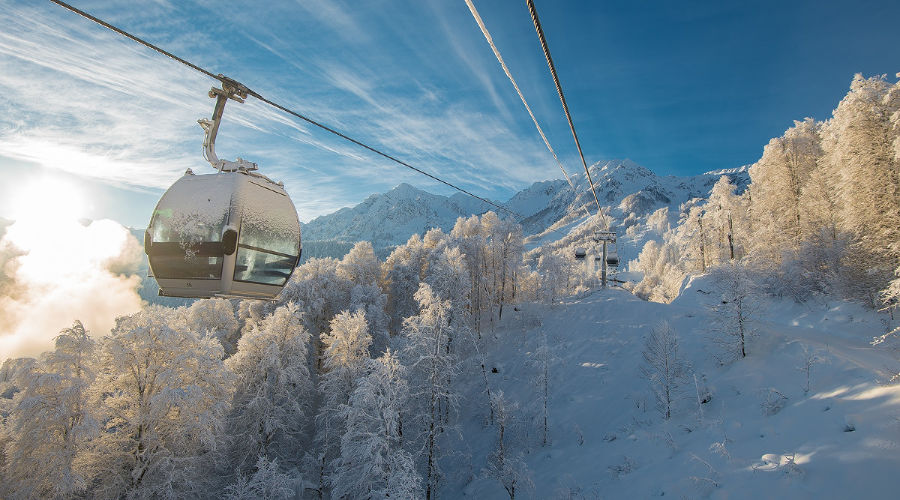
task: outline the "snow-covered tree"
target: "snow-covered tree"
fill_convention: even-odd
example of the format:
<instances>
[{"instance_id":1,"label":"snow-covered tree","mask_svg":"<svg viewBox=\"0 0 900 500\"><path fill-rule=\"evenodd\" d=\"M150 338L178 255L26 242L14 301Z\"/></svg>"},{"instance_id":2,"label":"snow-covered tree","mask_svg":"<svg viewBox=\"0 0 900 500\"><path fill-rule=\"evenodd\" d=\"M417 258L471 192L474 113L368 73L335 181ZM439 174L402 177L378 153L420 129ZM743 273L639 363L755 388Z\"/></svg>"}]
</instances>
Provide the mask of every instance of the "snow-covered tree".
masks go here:
<instances>
[{"instance_id":1,"label":"snow-covered tree","mask_svg":"<svg viewBox=\"0 0 900 500\"><path fill-rule=\"evenodd\" d=\"M415 300L412 298L423 278L422 269L425 253L423 244L418 234L414 234L409 239L406 244L398 246L385 261L382 267L382 287L388 295L387 312L390 318L390 332L400 332L404 318L415 315L417 311Z\"/></svg>"},{"instance_id":2,"label":"snow-covered tree","mask_svg":"<svg viewBox=\"0 0 900 500\"><path fill-rule=\"evenodd\" d=\"M447 417L456 406L457 396L449 382L457 369L457 364L451 352L446 349L448 338L456 337L458 326L450 323L452 307L450 302L437 297L427 283L422 283L414 296L420 307L420 314L405 319L403 333L404 344L402 356L410 370L412 427L415 441L422 451L426 498L432 498L436 493L441 475L438 463L441 453L439 439L447 422Z\"/></svg>"},{"instance_id":3,"label":"snow-covered tree","mask_svg":"<svg viewBox=\"0 0 900 500\"><path fill-rule=\"evenodd\" d=\"M353 312L343 311L331 321L330 332L321 338L324 348L323 371L319 385L322 401L316 420L320 462L320 482L327 482L336 465L336 460L339 456L341 439L345 432L345 420L340 410L347 404L358 381L365 373L369 350L372 340L368 332L368 326L364 312L360 311Z\"/></svg>"},{"instance_id":4,"label":"snow-covered tree","mask_svg":"<svg viewBox=\"0 0 900 500\"><path fill-rule=\"evenodd\" d=\"M350 295L355 283L338 273L339 262L332 258L313 258L296 269L279 298L282 303L295 302L303 316L304 323L314 339L328 330L331 321L338 312L348 309L350 305Z\"/></svg>"},{"instance_id":5,"label":"snow-covered tree","mask_svg":"<svg viewBox=\"0 0 900 500\"><path fill-rule=\"evenodd\" d=\"M681 397L681 388L686 380L687 371L685 362L679 357L676 331L665 320L651 329L650 333L646 340L642 355L644 363L641 367L641 372L649 382L657 407L664 419L668 420L672 415L676 401Z\"/></svg>"},{"instance_id":6,"label":"snow-covered tree","mask_svg":"<svg viewBox=\"0 0 900 500\"><path fill-rule=\"evenodd\" d=\"M722 348L723 362L747 356L747 345L749 340L755 333L754 327L759 310L758 287L748 268L739 263L728 263L713 269L710 273L718 296L720 300L711 306L712 326L715 334L714 341Z\"/></svg>"},{"instance_id":7,"label":"snow-covered tree","mask_svg":"<svg viewBox=\"0 0 900 500\"><path fill-rule=\"evenodd\" d=\"M534 381L539 394L538 399L540 406L541 433L542 439L542 446L546 446L550 443L549 430L550 400L551 380L551 364L554 358L552 351L548 342L546 330L542 329L540 333L539 342L538 346L531 355L531 360L537 372Z\"/></svg>"},{"instance_id":8,"label":"snow-covered tree","mask_svg":"<svg viewBox=\"0 0 900 500\"><path fill-rule=\"evenodd\" d=\"M900 111L900 83L891 86L882 76L865 79L858 73L854 78L849 92L834 111L832 119L824 126L823 137L824 160L834 166L840 177L837 186L840 223L843 230L854 235L856 255L853 261L878 273L883 285L890 277L900 256L900 163L894 150L894 145L900 132L892 121L892 116Z\"/></svg>"},{"instance_id":9,"label":"snow-covered tree","mask_svg":"<svg viewBox=\"0 0 900 500\"><path fill-rule=\"evenodd\" d=\"M801 201L804 189L812 172L816 169L821 152L819 132L820 125L809 117L803 121L798 121L779 138L773 138L765 148L761 159L750 168L751 183L750 190L752 195L755 220L753 240L760 263L780 264L784 254L798 252L798 246L806 236L803 231L807 226Z\"/></svg>"},{"instance_id":10,"label":"snow-covered tree","mask_svg":"<svg viewBox=\"0 0 900 500\"><path fill-rule=\"evenodd\" d=\"M710 266L731 260L740 259L743 255L749 239L747 232L747 214L743 198L735 193L736 187L727 176L722 176L710 191L706 206L706 213L704 217L707 232L710 236L709 240L708 257Z\"/></svg>"},{"instance_id":11,"label":"snow-covered tree","mask_svg":"<svg viewBox=\"0 0 900 500\"><path fill-rule=\"evenodd\" d=\"M200 496L207 491L205 470L213 463L222 435L226 413L231 399L232 377L223 362L223 348L216 338L197 336L194 332L176 330L171 325L173 310L158 306L150 306L138 313L119 318L113 331L99 343L98 374L92 387L95 407L103 424L101 433L92 441L87 460L92 476L91 495L99 498Z\"/></svg>"},{"instance_id":12,"label":"snow-covered tree","mask_svg":"<svg viewBox=\"0 0 900 500\"><path fill-rule=\"evenodd\" d=\"M380 265L376 257L371 243L367 241L360 241L346 254L337 267L338 275L357 285L376 285L380 274Z\"/></svg>"},{"instance_id":13,"label":"snow-covered tree","mask_svg":"<svg viewBox=\"0 0 900 500\"><path fill-rule=\"evenodd\" d=\"M255 472L250 476L239 475L235 483L226 488L224 497L229 500L251 500L264 499L271 500L296 498L298 489L302 483L302 478L296 470L284 471L275 459L270 460L261 455L255 464Z\"/></svg>"},{"instance_id":14,"label":"snow-covered tree","mask_svg":"<svg viewBox=\"0 0 900 500\"><path fill-rule=\"evenodd\" d=\"M568 267L564 259L557 254L551 254L540 255L537 266L542 279L539 291L539 295L543 301L552 305L557 302L567 287L568 283Z\"/></svg>"},{"instance_id":15,"label":"snow-covered tree","mask_svg":"<svg viewBox=\"0 0 900 500\"><path fill-rule=\"evenodd\" d=\"M369 351L376 356L381 354L389 347L391 338L389 331L389 324L390 320L386 312L387 297L377 285L357 285L352 288L350 299L350 311L364 311L368 326L368 331L372 338L372 343Z\"/></svg>"},{"instance_id":16,"label":"snow-covered tree","mask_svg":"<svg viewBox=\"0 0 900 500\"><path fill-rule=\"evenodd\" d=\"M403 447L402 421L401 416L405 409L409 395L409 390L405 375L405 369L394 354L389 350L378 359L367 361L368 374L360 379L347 404L341 411L346 423L346 431L341 439L340 462L330 480L333 498L389 498L410 499L421 498L424 492L421 478L415 468L412 455Z\"/></svg>"},{"instance_id":17,"label":"snow-covered tree","mask_svg":"<svg viewBox=\"0 0 900 500\"><path fill-rule=\"evenodd\" d=\"M86 488L86 479L79 460L87 441L95 435L98 425L92 414L87 399L88 388L94 377L93 357L95 344L79 320L72 327L63 330L55 340L55 349L43 355L35 368L29 371L22 381L22 390L12 411L6 431L10 440L6 448L6 464L2 471L5 484L0 490L0 495L6 495L10 498L62 498L74 496Z\"/></svg>"},{"instance_id":18,"label":"snow-covered tree","mask_svg":"<svg viewBox=\"0 0 900 500\"><path fill-rule=\"evenodd\" d=\"M657 236L661 237L667 233L670 229L669 214L669 207L666 206L656 210L647 218L646 226L650 230L654 232Z\"/></svg>"},{"instance_id":19,"label":"snow-covered tree","mask_svg":"<svg viewBox=\"0 0 900 500\"><path fill-rule=\"evenodd\" d=\"M184 318L186 322L186 327L200 336L212 336L219 340L223 346L226 356L230 356L235 353L240 335L239 323L235 315L234 308L230 300L218 298L195 301L192 305L184 310Z\"/></svg>"},{"instance_id":20,"label":"snow-covered tree","mask_svg":"<svg viewBox=\"0 0 900 500\"><path fill-rule=\"evenodd\" d=\"M457 321L467 326L471 325L470 301L472 290L472 284L466 266L465 258L457 246L453 248L446 248L440 252L431 266L425 281L431 286L433 292L443 300L450 300L453 304L452 310L455 317L450 320Z\"/></svg>"},{"instance_id":21,"label":"snow-covered tree","mask_svg":"<svg viewBox=\"0 0 900 500\"><path fill-rule=\"evenodd\" d=\"M308 365L308 347L310 336L303 325L295 304L288 304L280 307L240 339L237 353L226 361L226 365L235 374L235 389L233 403L228 423L228 436L230 443L230 467L245 472L255 465L260 456L289 465L298 458L297 443L304 429L313 392Z\"/></svg>"},{"instance_id":22,"label":"snow-covered tree","mask_svg":"<svg viewBox=\"0 0 900 500\"><path fill-rule=\"evenodd\" d=\"M507 401L502 391L498 391L491 396L491 403L497 434L495 445L487 459L487 466L484 471L485 475L500 482L506 491L510 500L514 500L522 490L533 486L530 477L530 473L525 463L521 452L516 452L515 444L517 440L512 434L513 413L516 407Z\"/></svg>"},{"instance_id":23,"label":"snow-covered tree","mask_svg":"<svg viewBox=\"0 0 900 500\"><path fill-rule=\"evenodd\" d=\"M645 244L636 260L629 263L629 270L642 273L642 280L636 285L632 291L636 295L650 301L668 303L678 296L687 271L682 268L675 243L669 242L658 243L654 240L650 240Z\"/></svg>"}]
</instances>

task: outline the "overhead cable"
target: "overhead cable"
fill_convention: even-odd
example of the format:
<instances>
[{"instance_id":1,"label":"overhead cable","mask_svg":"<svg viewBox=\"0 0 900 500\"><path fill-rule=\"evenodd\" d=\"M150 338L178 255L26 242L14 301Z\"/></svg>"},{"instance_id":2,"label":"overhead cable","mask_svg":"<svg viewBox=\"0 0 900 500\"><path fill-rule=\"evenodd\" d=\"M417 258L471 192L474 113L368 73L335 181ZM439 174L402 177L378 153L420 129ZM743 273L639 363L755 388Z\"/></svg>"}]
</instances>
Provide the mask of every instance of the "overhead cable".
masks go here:
<instances>
[{"instance_id":1,"label":"overhead cable","mask_svg":"<svg viewBox=\"0 0 900 500\"><path fill-rule=\"evenodd\" d=\"M534 5L533 0L526 0L528 8L530 13L554 82L573 136L578 151L594 197L598 208L598 214L603 212L587 165L583 153L569 110L566 100L564 96L554 64Z\"/></svg>"},{"instance_id":2,"label":"overhead cable","mask_svg":"<svg viewBox=\"0 0 900 500\"><path fill-rule=\"evenodd\" d=\"M522 220L523 216L503 206L475 194L394 157L375 148L367 145L317 121L277 103L248 88L236 81L221 74L215 74L178 56L121 29L60 0L50 0L51 2L155 51L187 66L207 76L223 83L239 85L247 91L247 95L251 96L279 110L335 135L425 176L516 217Z\"/></svg>"},{"instance_id":3,"label":"overhead cable","mask_svg":"<svg viewBox=\"0 0 900 500\"><path fill-rule=\"evenodd\" d=\"M514 88L532 120L545 145L552 155L574 193L577 190L575 186L548 140L513 76L501 55L475 6L471 0L465 0L471 13L501 66ZM589 217L590 216L586 206L582 206Z\"/></svg>"}]
</instances>

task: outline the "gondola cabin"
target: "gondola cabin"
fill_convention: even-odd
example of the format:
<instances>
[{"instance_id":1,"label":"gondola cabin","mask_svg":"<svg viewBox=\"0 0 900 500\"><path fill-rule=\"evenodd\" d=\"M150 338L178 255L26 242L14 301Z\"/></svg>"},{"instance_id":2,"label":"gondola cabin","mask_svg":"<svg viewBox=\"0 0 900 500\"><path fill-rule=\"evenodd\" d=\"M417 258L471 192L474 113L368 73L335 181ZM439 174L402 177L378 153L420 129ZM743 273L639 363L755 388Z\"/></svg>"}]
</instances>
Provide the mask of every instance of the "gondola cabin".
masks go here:
<instances>
[{"instance_id":1,"label":"gondola cabin","mask_svg":"<svg viewBox=\"0 0 900 500\"><path fill-rule=\"evenodd\" d=\"M242 169L196 176L189 170L167 190L158 203L146 232L144 244L152 273L159 285L159 294L164 296L194 298L222 297L271 299L278 295L290 277L301 256L301 237L298 217L294 206L282 185L252 171Z\"/></svg>"},{"instance_id":2,"label":"gondola cabin","mask_svg":"<svg viewBox=\"0 0 900 500\"><path fill-rule=\"evenodd\" d=\"M579 261L580 261L584 260L586 256L586 252L585 249L581 248L576 248L575 251L575 259Z\"/></svg>"},{"instance_id":3,"label":"gondola cabin","mask_svg":"<svg viewBox=\"0 0 900 500\"><path fill-rule=\"evenodd\" d=\"M617 267L619 262L619 257L618 259L617 253L613 252L606 255L606 263L608 267Z\"/></svg>"}]
</instances>

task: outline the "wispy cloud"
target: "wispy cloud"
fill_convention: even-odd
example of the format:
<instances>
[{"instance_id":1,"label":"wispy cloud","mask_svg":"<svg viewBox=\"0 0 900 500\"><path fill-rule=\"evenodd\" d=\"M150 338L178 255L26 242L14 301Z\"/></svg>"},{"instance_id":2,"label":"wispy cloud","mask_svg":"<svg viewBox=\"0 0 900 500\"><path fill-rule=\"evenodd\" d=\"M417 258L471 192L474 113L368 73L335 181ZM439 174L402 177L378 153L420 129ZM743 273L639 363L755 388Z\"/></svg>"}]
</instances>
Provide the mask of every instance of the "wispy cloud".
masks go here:
<instances>
[{"instance_id":1,"label":"wispy cloud","mask_svg":"<svg viewBox=\"0 0 900 500\"><path fill-rule=\"evenodd\" d=\"M327 2L263 5L252 22L240 13L225 12L208 2L191 5L156 2L141 17L106 3L98 13L189 57L240 80L274 100L474 192L502 198L531 181L547 178L549 162L537 141L522 140L522 124L518 122L490 71L440 16L439 7L412 4L410 12L379 13L374 7ZM127 188L164 188L188 168L200 169L202 132L195 121L210 114L214 102L204 94L214 81L52 5L15 5L0 12L4 30L0 35L0 154ZM241 157L259 163L265 172L284 181L304 220L358 201L373 192L386 190L403 181L439 191L446 188L315 127L252 99L245 104L229 103L216 146L221 158ZM182 17L206 9L222 14L214 30L199 31L195 22ZM447 77L458 79L462 69L481 91L464 95L446 87ZM432 45L420 43L423 32L408 33L422 15L440 28L429 35ZM166 18L178 29L166 29Z\"/></svg>"}]
</instances>

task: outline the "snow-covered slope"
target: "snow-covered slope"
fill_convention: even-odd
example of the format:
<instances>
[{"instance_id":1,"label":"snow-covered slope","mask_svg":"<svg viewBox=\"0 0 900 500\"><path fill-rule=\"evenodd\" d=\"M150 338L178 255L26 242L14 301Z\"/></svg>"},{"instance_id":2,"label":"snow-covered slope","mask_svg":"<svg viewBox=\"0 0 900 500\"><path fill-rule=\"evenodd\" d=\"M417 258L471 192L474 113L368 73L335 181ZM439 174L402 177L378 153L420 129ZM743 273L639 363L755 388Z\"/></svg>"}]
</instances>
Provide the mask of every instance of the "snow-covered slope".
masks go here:
<instances>
[{"instance_id":1,"label":"snow-covered slope","mask_svg":"<svg viewBox=\"0 0 900 500\"><path fill-rule=\"evenodd\" d=\"M716 360L708 327L707 307L716 300L704 278L692 282L679 299L669 305L641 301L623 290L601 290L580 298L569 299L555 308L524 304L503 319L485 352L491 389L517 405L507 437L507 454L523 453L534 488L519 488L523 498L558 498L895 498L900 460L900 385L884 385L900 368L893 352L867 343L885 328L876 313L845 302L799 304L773 299L765 303L747 358L722 366ZM469 459L450 460L446 498L507 498L504 488L481 470L496 442L497 428L492 424L481 375L469 377L463 390L460 433ZM680 355L691 364L672 419L667 422L655 408L648 381L641 373L643 342L653 325L665 318L677 331ZM536 349L542 332L548 336L553 356L550 366L550 444L541 445L538 369L529 358ZM808 393L804 365L810 355L819 359L811 367ZM706 402L697 403L694 374L701 393L710 392Z\"/></svg>"}]
</instances>

